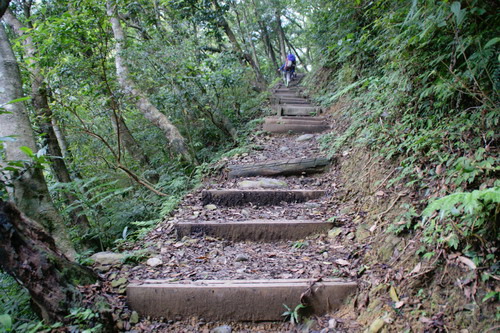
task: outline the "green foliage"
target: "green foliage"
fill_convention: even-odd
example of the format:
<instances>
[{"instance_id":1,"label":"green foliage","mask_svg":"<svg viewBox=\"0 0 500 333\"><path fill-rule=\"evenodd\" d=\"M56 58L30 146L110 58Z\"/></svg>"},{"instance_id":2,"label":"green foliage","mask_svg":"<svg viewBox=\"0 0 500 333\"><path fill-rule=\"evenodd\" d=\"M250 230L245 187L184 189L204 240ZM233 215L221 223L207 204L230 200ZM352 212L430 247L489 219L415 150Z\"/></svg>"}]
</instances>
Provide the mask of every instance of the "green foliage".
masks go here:
<instances>
[{"instance_id":1,"label":"green foliage","mask_svg":"<svg viewBox=\"0 0 500 333\"><path fill-rule=\"evenodd\" d=\"M284 306L286 310L282 315L286 319L284 320L288 320L294 325L300 324L300 323L302 319L302 311L307 308L307 306L303 304L300 303L292 309L283 303L283 307Z\"/></svg>"},{"instance_id":2,"label":"green foliage","mask_svg":"<svg viewBox=\"0 0 500 333\"><path fill-rule=\"evenodd\" d=\"M15 280L5 273L0 272L0 333L11 332L36 332L35 327L39 326L40 322L31 310L30 303L30 297L27 291L23 288L19 286Z\"/></svg>"},{"instance_id":3,"label":"green foliage","mask_svg":"<svg viewBox=\"0 0 500 333\"><path fill-rule=\"evenodd\" d=\"M88 308L84 309L85 308L75 308L70 310L70 314L66 318L71 321L71 327L78 330L83 333L99 333L103 331L102 324L97 323L99 319L99 314L95 312Z\"/></svg>"},{"instance_id":4,"label":"green foliage","mask_svg":"<svg viewBox=\"0 0 500 333\"><path fill-rule=\"evenodd\" d=\"M488 189L454 193L431 202L422 213L423 218L422 225L424 232L424 236L423 240L428 243L444 243L451 248L456 249L463 248L466 244L478 239L484 244L488 241L500 241L496 222L500 209L500 187L487 188ZM435 213L439 210L439 214Z\"/></svg>"},{"instance_id":5,"label":"green foliage","mask_svg":"<svg viewBox=\"0 0 500 333\"><path fill-rule=\"evenodd\" d=\"M443 197L431 203L423 202L425 223L416 223L421 215L418 203L403 207L405 211L388 229L392 232L412 231L422 228L427 246L421 252L431 257L438 246L462 250L476 260L492 265L488 248L497 244L498 206L498 184L493 184L499 173L498 140L497 130L500 120L498 36L499 11L491 11L491 3L487 1L454 2L386 1L357 2L316 0L317 9L311 17L312 24L306 32L315 43L314 54L320 62L307 82L311 89L317 92L316 100L326 106L348 98L350 107L344 110L347 130L322 137L322 147L332 156L350 144L375 150L382 156L400 164L396 178L388 179L387 186L403 183L426 196Z\"/></svg>"}]
</instances>

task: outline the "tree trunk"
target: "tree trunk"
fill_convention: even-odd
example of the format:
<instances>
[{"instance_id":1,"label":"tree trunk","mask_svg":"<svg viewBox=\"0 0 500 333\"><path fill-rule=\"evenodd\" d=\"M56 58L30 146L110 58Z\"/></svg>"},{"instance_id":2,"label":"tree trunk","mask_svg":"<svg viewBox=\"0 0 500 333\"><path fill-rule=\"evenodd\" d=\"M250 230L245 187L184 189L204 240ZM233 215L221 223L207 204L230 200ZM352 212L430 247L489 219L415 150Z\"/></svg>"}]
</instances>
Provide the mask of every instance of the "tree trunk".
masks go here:
<instances>
[{"instance_id":1,"label":"tree trunk","mask_svg":"<svg viewBox=\"0 0 500 333\"><path fill-rule=\"evenodd\" d=\"M256 82L257 86L260 90L264 90L266 87L266 82L260 70L250 54L243 51L234 34L227 21L223 15L222 16L222 11L217 1L218 0L211 0L217 13L221 13L219 16L217 23L219 27L223 28L224 31L230 41L233 48L236 53L240 56L251 66L255 73L256 77Z\"/></svg>"},{"instance_id":2,"label":"tree trunk","mask_svg":"<svg viewBox=\"0 0 500 333\"><path fill-rule=\"evenodd\" d=\"M255 62L257 70L261 73L261 69L255 45L253 41L251 33L250 34L248 30L249 28L249 22L246 11L245 7L243 5L242 11L245 24L246 28L246 32L248 41L251 47L252 53L253 58Z\"/></svg>"},{"instance_id":3,"label":"tree trunk","mask_svg":"<svg viewBox=\"0 0 500 333\"><path fill-rule=\"evenodd\" d=\"M42 318L48 322L68 322L67 316L71 308L82 307L82 296L75 285L91 284L96 282L98 278L92 271L68 260L57 248L52 237L48 234L35 222L26 217L11 203L7 203L0 200L0 268L12 276L24 287L28 290L33 301L40 311Z\"/></svg>"},{"instance_id":4,"label":"tree trunk","mask_svg":"<svg viewBox=\"0 0 500 333\"><path fill-rule=\"evenodd\" d=\"M1 19L7 9L9 5L10 0L0 0L0 17Z\"/></svg>"},{"instance_id":5,"label":"tree trunk","mask_svg":"<svg viewBox=\"0 0 500 333\"><path fill-rule=\"evenodd\" d=\"M113 115L111 116L113 124L116 130L120 132L120 139L123 147L125 148L135 161L136 161L142 166L146 168L150 166L150 161L148 157L144 152L142 148L137 141L133 136L125 122L125 120L120 113L115 116Z\"/></svg>"},{"instance_id":6,"label":"tree trunk","mask_svg":"<svg viewBox=\"0 0 500 333\"><path fill-rule=\"evenodd\" d=\"M255 16L257 20L257 23L261 32L262 42L267 54L273 65L273 68L278 69L280 66L277 61L275 52L270 39L269 34L266 23L262 19L262 15L259 11L258 3L260 6L260 3L255 0L252 0L253 7Z\"/></svg>"},{"instance_id":7,"label":"tree trunk","mask_svg":"<svg viewBox=\"0 0 500 333\"><path fill-rule=\"evenodd\" d=\"M69 239L63 220L56 210L51 200L41 168L29 166L19 172L13 172L11 178L13 189L12 198L27 215L41 223L54 237L58 245L68 257L73 258L76 253ZM34 137L29 118L23 103L12 103L4 106L9 113L0 115L0 137L11 136L16 136L16 141L4 143L6 161L27 160L20 147L24 146L29 147L33 152L37 151ZM0 24L0 92L0 105L22 97L22 83L18 66L3 25Z\"/></svg>"},{"instance_id":8,"label":"tree trunk","mask_svg":"<svg viewBox=\"0 0 500 333\"><path fill-rule=\"evenodd\" d=\"M168 117L161 113L137 87L135 83L131 79L128 67L122 55L125 45L125 35L117 15L116 14L116 8L109 0L107 3L107 13L110 19L116 43L115 48L116 52L115 57L115 63L118 80L125 94L134 98L137 107L149 121L162 130L166 138L175 152L180 154L187 162L194 163L194 159L190 154L185 143L185 139L180 133L178 129L169 121Z\"/></svg>"},{"instance_id":9,"label":"tree trunk","mask_svg":"<svg viewBox=\"0 0 500 333\"><path fill-rule=\"evenodd\" d=\"M45 83L45 79L41 73L40 68L34 59L35 59L37 51L31 36L25 33L25 30L21 22L8 10L5 15L4 19L14 30L19 37L25 36L24 43L27 58L32 63L28 66L31 76L32 103L37 114L37 121L41 132L41 136L44 144L47 148L47 154L51 163L50 166L58 182L63 183L68 183L72 181L69 170L63 157L62 151L55 131L52 124L52 111L49 106L47 89ZM70 212L70 216L74 224L83 227L86 231L89 227L89 221L81 208L76 208ZM66 205L71 205L79 200L74 194L68 192L64 194Z\"/></svg>"},{"instance_id":10,"label":"tree trunk","mask_svg":"<svg viewBox=\"0 0 500 333\"><path fill-rule=\"evenodd\" d=\"M261 31L263 42L264 45L267 51L269 57L275 69L279 69L280 65L277 60L276 55L273 48L267 27L264 22L263 22L259 20L259 24Z\"/></svg>"},{"instance_id":11,"label":"tree trunk","mask_svg":"<svg viewBox=\"0 0 500 333\"><path fill-rule=\"evenodd\" d=\"M142 148L133 136L126 124L125 120L121 114L119 105L114 96L112 91L108 84L107 76L104 74L103 80L105 81L106 85L106 91L109 95L109 104L112 111L113 111L110 116L113 125L119 137L121 145L126 149L135 161L139 162L140 165L147 168L150 167L150 161L148 157L144 152Z\"/></svg>"},{"instance_id":12,"label":"tree trunk","mask_svg":"<svg viewBox=\"0 0 500 333\"><path fill-rule=\"evenodd\" d=\"M275 14L279 41L281 57L284 61L285 60L287 55L286 53L285 36L283 28L282 29L281 12L278 10L276 10Z\"/></svg>"}]
</instances>

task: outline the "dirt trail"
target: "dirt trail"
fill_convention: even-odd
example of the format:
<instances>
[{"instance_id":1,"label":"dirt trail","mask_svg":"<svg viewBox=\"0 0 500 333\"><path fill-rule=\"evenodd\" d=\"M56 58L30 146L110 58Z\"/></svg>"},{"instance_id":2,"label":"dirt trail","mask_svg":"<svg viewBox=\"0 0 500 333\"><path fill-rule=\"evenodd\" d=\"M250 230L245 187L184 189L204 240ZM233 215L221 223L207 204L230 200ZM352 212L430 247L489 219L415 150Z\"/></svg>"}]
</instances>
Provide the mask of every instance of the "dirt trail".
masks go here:
<instances>
[{"instance_id":1,"label":"dirt trail","mask_svg":"<svg viewBox=\"0 0 500 333\"><path fill-rule=\"evenodd\" d=\"M353 214L341 210L339 194L342 189L337 168L333 164L326 172L310 175L272 177L282 182L283 190L301 189L324 190L327 194L320 198L300 203L283 203L271 206L250 204L234 207L201 204L202 191L214 189L240 189L243 181L253 181L261 177L228 179L227 172L223 172L217 179L210 179L194 192L186 196L174 213L143 239L148 252L162 264L156 266L148 265L144 259L138 266L124 265L118 270L114 268L102 274L110 281L125 277L129 283L139 283L148 279L189 280L239 280L284 279L314 279L347 278L353 282L357 277L356 262L352 262L352 249L335 241L336 235L331 233L316 234L300 240L267 242L234 242L197 234L179 239L176 234L175 227L177 223L187 221L196 223L206 221L223 223L231 221L266 220L316 220L332 222L332 227L351 223ZM294 327L289 321L266 323L224 322L207 322L204 318L182 317L167 320L142 318L137 324L130 320L130 312L124 311L122 318L124 330L167 332L210 332L215 328L231 328L233 332L257 331L266 332L303 331L331 332L359 331L347 314L331 314L323 316L313 316L300 325ZM250 152L233 156L225 161L226 165L241 165L285 159L320 157L319 141L321 136L330 130L321 133L309 134L273 134L258 132L250 139L254 148ZM295 304L286 304L293 308L301 302L298 298ZM230 332L222 330L216 332Z\"/></svg>"}]
</instances>

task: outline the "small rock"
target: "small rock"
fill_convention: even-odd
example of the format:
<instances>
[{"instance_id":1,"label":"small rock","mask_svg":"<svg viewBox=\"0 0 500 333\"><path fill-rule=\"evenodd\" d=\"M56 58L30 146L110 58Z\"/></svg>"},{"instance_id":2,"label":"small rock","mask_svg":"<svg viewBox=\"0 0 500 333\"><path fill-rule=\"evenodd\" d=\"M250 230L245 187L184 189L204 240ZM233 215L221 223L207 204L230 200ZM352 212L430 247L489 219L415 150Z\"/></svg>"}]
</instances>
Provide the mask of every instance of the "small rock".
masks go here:
<instances>
[{"instance_id":1,"label":"small rock","mask_svg":"<svg viewBox=\"0 0 500 333\"><path fill-rule=\"evenodd\" d=\"M209 204L203 207L206 208L204 209L211 211L216 210L217 208L217 206L213 204Z\"/></svg>"},{"instance_id":2,"label":"small rock","mask_svg":"<svg viewBox=\"0 0 500 333\"><path fill-rule=\"evenodd\" d=\"M103 273L108 272L111 268L113 266L109 265L102 265L95 267L95 269Z\"/></svg>"},{"instance_id":3,"label":"small rock","mask_svg":"<svg viewBox=\"0 0 500 333\"><path fill-rule=\"evenodd\" d=\"M346 235L346 239L351 240L353 240L355 238L355 234L352 232L351 232Z\"/></svg>"},{"instance_id":4,"label":"small rock","mask_svg":"<svg viewBox=\"0 0 500 333\"><path fill-rule=\"evenodd\" d=\"M139 321L139 316L137 312L135 311L133 311L130 317L129 323L130 322L132 324L137 324Z\"/></svg>"},{"instance_id":5,"label":"small rock","mask_svg":"<svg viewBox=\"0 0 500 333\"><path fill-rule=\"evenodd\" d=\"M154 257L156 258L151 258L147 260L146 264L151 267L155 267L160 265L163 264L162 260L158 258Z\"/></svg>"},{"instance_id":6,"label":"small rock","mask_svg":"<svg viewBox=\"0 0 500 333\"><path fill-rule=\"evenodd\" d=\"M94 254L89 258L92 259L96 264L103 265L110 265L121 264L125 257L125 254L121 253L117 253L105 251L106 252L99 252Z\"/></svg>"},{"instance_id":7,"label":"small rock","mask_svg":"<svg viewBox=\"0 0 500 333\"><path fill-rule=\"evenodd\" d=\"M341 234L342 230L342 228L335 228L331 229L328 233L328 237L331 238L335 238L339 235Z\"/></svg>"},{"instance_id":8,"label":"small rock","mask_svg":"<svg viewBox=\"0 0 500 333\"><path fill-rule=\"evenodd\" d=\"M215 328L210 331L212 333L232 333L232 327L228 325L224 325Z\"/></svg>"},{"instance_id":9,"label":"small rock","mask_svg":"<svg viewBox=\"0 0 500 333\"><path fill-rule=\"evenodd\" d=\"M250 216L250 212L246 209L242 209L241 212L242 215L246 217L249 217Z\"/></svg>"},{"instance_id":10,"label":"small rock","mask_svg":"<svg viewBox=\"0 0 500 333\"><path fill-rule=\"evenodd\" d=\"M238 254L240 255L237 255L235 261L237 262L241 262L248 261L249 259L248 257L242 254Z\"/></svg>"},{"instance_id":11,"label":"small rock","mask_svg":"<svg viewBox=\"0 0 500 333\"><path fill-rule=\"evenodd\" d=\"M328 324L330 329L334 329L337 325L337 323L336 319L333 318L329 320Z\"/></svg>"},{"instance_id":12,"label":"small rock","mask_svg":"<svg viewBox=\"0 0 500 333\"><path fill-rule=\"evenodd\" d=\"M360 241L362 241L370 237L371 235L371 234L369 230L367 230L368 226L365 224L359 224L357 228L355 234L356 239Z\"/></svg>"},{"instance_id":13,"label":"small rock","mask_svg":"<svg viewBox=\"0 0 500 333\"><path fill-rule=\"evenodd\" d=\"M314 136L313 134L305 134L300 136L294 141L301 142L311 140L311 139L315 137Z\"/></svg>"},{"instance_id":14,"label":"small rock","mask_svg":"<svg viewBox=\"0 0 500 333\"><path fill-rule=\"evenodd\" d=\"M304 206L308 207L309 208L317 208L321 207L321 204L314 202L307 202L303 204L305 205Z\"/></svg>"},{"instance_id":15,"label":"small rock","mask_svg":"<svg viewBox=\"0 0 500 333\"><path fill-rule=\"evenodd\" d=\"M284 152L290 151L290 148L285 146L282 147L281 148L280 146L279 151Z\"/></svg>"}]
</instances>

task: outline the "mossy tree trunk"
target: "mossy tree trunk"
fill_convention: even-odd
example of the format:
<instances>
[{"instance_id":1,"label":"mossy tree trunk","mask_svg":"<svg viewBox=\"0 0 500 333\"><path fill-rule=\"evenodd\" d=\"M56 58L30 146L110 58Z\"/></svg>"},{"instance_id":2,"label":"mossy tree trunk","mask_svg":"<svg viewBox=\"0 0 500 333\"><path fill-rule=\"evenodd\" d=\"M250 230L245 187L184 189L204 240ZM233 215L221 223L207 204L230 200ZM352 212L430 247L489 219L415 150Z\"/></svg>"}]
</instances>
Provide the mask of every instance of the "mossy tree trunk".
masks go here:
<instances>
[{"instance_id":1,"label":"mossy tree trunk","mask_svg":"<svg viewBox=\"0 0 500 333\"><path fill-rule=\"evenodd\" d=\"M50 167L58 182L63 183L68 183L72 181L68 167L64 158L56 133L52 124L53 113L49 105L48 92L42 71L36 60L37 49L29 32L33 27L30 23L25 27L9 9L5 14L4 19L12 28L19 37L24 37L23 42L25 48L26 56L29 62L28 68L30 72L31 84L31 94L33 105L37 115L37 122L40 130L43 143L47 148L48 156L51 162ZM76 207L70 214L72 220L75 225L79 225L84 230L88 230L90 226L88 218L83 212L83 209ZM77 196L69 192L64 194L64 199L67 205L72 205L78 201ZM24 4L26 14L31 12L30 4Z\"/></svg>"},{"instance_id":2,"label":"mossy tree trunk","mask_svg":"<svg viewBox=\"0 0 500 333\"><path fill-rule=\"evenodd\" d=\"M82 296L75 285L93 284L98 280L97 276L90 270L70 261L56 246L53 238L38 224L24 215L11 203L0 201L0 268L12 276L23 286L28 290L43 319L48 322L65 321L70 309L81 306Z\"/></svg>"},{"instance_id":3,"label":"mossy tree trunk","mask_svg":"<svg viewBox=\"0 0 500 333\"><path fill-rule=\"evenodd\" d=\"M57 211L51 200L47 185L40 167L36 167L28 163L22 170L10 173L10 181L13 186L13 190L10 194L12 198L27 215L42 224L55 238L58 246L68 257L73 258L75 253L62 218ZM24 161L28 159L22 151L20 147L29 147L35 154L37 150L33 132L28 114L22 102L16 102L3 106L10 113L0 114L0 137L14 136L17 140L4 142L5 161ZM0 23L0 92L0 105L23 97L22 83L18 65L5 31L4 26Z\"/></svg>"}]
</instances>

